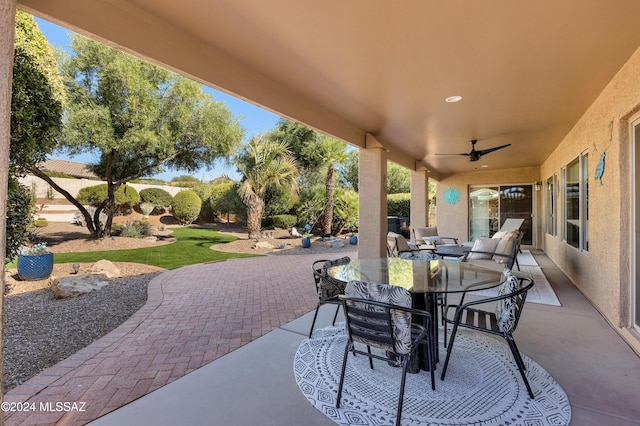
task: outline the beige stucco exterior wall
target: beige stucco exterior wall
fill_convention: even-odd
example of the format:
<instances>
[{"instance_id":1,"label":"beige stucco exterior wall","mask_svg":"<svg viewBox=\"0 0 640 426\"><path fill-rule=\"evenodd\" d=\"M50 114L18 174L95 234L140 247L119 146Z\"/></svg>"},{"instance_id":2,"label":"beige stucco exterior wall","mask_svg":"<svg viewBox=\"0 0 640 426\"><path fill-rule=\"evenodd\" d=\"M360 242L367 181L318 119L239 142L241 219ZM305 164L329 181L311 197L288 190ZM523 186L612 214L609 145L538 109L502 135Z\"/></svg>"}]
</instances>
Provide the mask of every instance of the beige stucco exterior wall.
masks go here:
<instances>
[{"instance_id":1,"label":"beige stucco exterior wall","mask_svg":"<svg viewBox=\"0 0 640 426\"><path fill-rule=\"evenodd\" d=\"M549 256L597 307L613 325L624 327L629 327L630 293L630 279L631 221L630 148L629 127L630 121L637 117L640 104L640 49L629 60L613 79L548 159L542 164L541 173L544 180L556 172L560 179L562 167L582 153L589 152L588 174L589 180L589 252L581 252L563 242L561 236L553 237L545 234L544 247ZM596 167L602 152L606 152L606 166L601 185L594 177Z\"/></svg>"},{"instance_id":2,"label":"beige stucco exterior wall","mask_svg":"<svg viewBox=\"0 0 640 426\"><path fill-rule=\"evenodd\" d=\"M469 185L486 185L533 184L540 180L540 169L536 167L494 170L478 170L466 173L460 173L444 179L439 182L436 197L438 234L456 237L462 242L469 240L469 221L468 208L469 204L468 191ZM541 217L540 212L541 197L542 191L534 192L534 243L540 241L541 235L539 231L540 227L537 219ZM461 194L460 202L453 204L448 204L444 198L444 193L450 188L457 188Z\"/></svg>"}]
</instances>

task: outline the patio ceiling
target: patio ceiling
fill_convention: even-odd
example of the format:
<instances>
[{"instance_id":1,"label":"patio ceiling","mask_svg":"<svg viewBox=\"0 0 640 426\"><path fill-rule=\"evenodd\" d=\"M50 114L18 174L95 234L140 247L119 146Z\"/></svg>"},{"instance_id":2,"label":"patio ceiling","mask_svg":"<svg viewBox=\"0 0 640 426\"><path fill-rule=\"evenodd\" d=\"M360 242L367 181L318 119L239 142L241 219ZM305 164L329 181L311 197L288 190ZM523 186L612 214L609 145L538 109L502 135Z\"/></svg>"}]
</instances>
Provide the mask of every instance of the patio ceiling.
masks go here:
<instances>
[{"instance_id":1,"label":"patio ceiling","mask_svg":"<svg viewBox=\"0 0 640 426\"><path fill-rule=\"evenodd\" d=\"M425 166L436 178L485 166L494 169L541 165L640 44L640 2L633 0L514 1L406 0L401 2L382 0L221 0L213 1L191 0L18 0L18 7L42 18L123 49L192 78L362 147L369 132L387 149L391 160L411 168ZM434 154L470 152L470 139L478 139L477 150L510 143L510 147L471 163L463 156L440 156ZM463 95L463 101L449 104L443 100L451 95Z\"/></svg>"}]
</instances>

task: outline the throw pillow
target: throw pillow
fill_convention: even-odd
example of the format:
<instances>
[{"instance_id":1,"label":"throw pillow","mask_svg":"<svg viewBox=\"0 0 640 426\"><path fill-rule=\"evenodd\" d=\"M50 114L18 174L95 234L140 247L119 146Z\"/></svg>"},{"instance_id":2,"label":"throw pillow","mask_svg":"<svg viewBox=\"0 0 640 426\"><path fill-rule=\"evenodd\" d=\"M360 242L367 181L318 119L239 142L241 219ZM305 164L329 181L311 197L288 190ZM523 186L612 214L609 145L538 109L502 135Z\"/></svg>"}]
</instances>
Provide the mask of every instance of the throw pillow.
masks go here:
<instances>
[{"instance_id":1,"label":"throw pillow","mask_svg":"<svg viewBox=\"0 0 640 426\"><path fill-rule=\"evenodd\" d=\"M509 232L499 240L496 248L495 253L502 254L509 256L513 253L513 247L517 240L519 235L517 230ZM493 261L494 260L498 263L508 263L510 259L505 256L498 255L493 257Z\"/></svg>"},{"instance_id":2,"label":"throw pillow","mask_svg":"<svg viewBox=\"0 0 640 426\"><path fill-rule=\"evenodd\" d=\"M514 328L516 320L516 315L518 307L516 297L508 297L497 302L495 311L497 324L500 331L504 333L510 333ZM519 280L506 267L503 272L505 279L498 292L498 296L501 296L515 292L519 289Z\"/></svg>"},{"instance_id":3,"label":"throw pillow","mask_svg":"<svg viewBox=\"0 0 640 426\"><path fill-rule=\"evenodd\" d=\"M499 240L491 238L478 238L474 243L470 253L467 258L467 260L488 260L492 259L494 253L499 242ZM474 251L489 252L487 253L474 253Z\"/></svg>"},{"instance_id":4,"label":"throw pillow","mask_svg":"<svg viewBox=\"0 0 640 426\"><path fill-rule=\"evenodd\" d=\"M507 233L506 231L499 231L495 233L494 233L491 238L498 239L500 239L504 237Z\"/></svg>"}]
</instances>

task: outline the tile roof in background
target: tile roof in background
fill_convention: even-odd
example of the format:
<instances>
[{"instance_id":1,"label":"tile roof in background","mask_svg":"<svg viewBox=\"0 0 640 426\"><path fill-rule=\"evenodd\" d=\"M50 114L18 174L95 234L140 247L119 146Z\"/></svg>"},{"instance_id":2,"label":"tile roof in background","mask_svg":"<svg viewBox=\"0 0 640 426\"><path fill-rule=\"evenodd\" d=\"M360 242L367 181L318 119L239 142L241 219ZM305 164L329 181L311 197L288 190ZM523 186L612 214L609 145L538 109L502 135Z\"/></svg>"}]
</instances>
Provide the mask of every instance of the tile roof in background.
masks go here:
<instances>
[{"instance_id":1,"label":"tile roof in background","mask_svg":"<svg viewBox=\"0 0 640 426\"><path fill-rule=\"evenodd\" d=\"M39 168L44 171L52 171L64 173L70 176L78 178L83 178L95 180L101 179L96 174L89 170L85 164L66 160L47 160L40 164Z\"/></svg>"}]
</instances>

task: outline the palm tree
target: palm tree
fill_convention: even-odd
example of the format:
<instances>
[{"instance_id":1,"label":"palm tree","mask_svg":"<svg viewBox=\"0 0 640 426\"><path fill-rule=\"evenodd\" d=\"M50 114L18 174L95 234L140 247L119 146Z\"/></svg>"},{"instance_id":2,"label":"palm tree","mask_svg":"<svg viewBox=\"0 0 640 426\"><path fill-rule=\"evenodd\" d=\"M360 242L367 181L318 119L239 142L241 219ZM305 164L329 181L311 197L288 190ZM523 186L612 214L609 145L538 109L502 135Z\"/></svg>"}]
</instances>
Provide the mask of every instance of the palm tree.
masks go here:
<instances>
[{"instance_id":1,"label":"palm tree","mask_svg":"<svg viewBox=\"0 0 640 426\"><path fill-rule=\"evenodd\" d=\"M283 118L269 135L273 139L287 141L295 157L307 173L312 176L311 180L315 182L316 174L322 173L325 187L325 202L320 219L320 230L323 235L332 235L335 185L335 166L346 161L346 143L319 133L300 124Z\"/></svg>"},{"instance_id":2,"label":"palm tree","mask_svg":"<svg viewBox=\"0 0 640 426\"><path fill-rule=\"evenodd\" d=\"M234 160L235 165L243 176L237 192L247 208L247 229L249 238L256 238L260 237L261 222L265 208L264 197L269 189L284 188L297 192L298 188L297 182L298 168L296 161L289 151L287 144L281 141L267 140L259 136L251 139Z\"/></svg>"}]
</instances>

